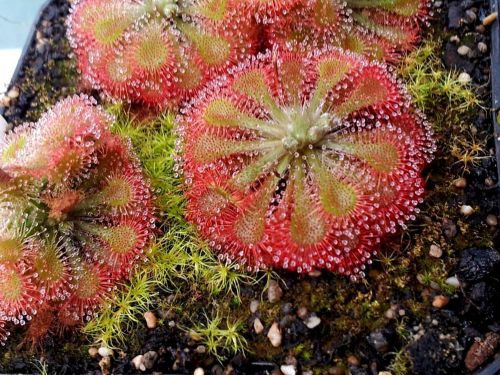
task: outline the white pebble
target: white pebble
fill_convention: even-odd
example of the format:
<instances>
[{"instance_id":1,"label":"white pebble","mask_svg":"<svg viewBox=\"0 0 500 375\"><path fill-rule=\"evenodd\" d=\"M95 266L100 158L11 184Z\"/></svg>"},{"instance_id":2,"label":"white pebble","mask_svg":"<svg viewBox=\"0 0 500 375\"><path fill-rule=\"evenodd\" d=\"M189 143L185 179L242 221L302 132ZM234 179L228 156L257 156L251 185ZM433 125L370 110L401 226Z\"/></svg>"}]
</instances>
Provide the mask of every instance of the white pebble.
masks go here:
<instances>
[{"instance_id":1,"label":"white pebble","mask_svg":"<svg viewBox=\"0 0 500 375\"><path fill-rule=\"evenodd\" d=\"M458 81L463 84L466 84L471 82L472 80L471 76L466 72L462 72L458 77Z\"/></svg>"},{"instance_id":2,"label":"white pebble","mask_svg":"<svg viewBox=\"0 0 500 375\"><path fill-rule=\"evenodd\" d=\"M283 374L284 375L294 375L296 374L296 370L295 366L291 365L282 365L281 364L280 369Z\"/></svg>"},{"instance_id":3,"label":"white pebble","mask_svg":"<svg viewBox=\"0 0 500 375\"><path fill-rule=\"evenodd\" d=\"M259 301L257 300L252 300L250 303L250 310L252 314L256 313L258 311L259 305Z\"/></svg>"},{"instance_id":4,"label":"white pebble","mask_svg":"<svg viewBox=\"0 0 500 375\"><path fill-rule=\"evenodd\" d=\"M275 280L271 280L269 285L268 292L268 299L270 303L274 303L278 302L281 298L283 294L283 291L279 285Z\"/></svg>"},{"instance_id":5,"label":"white pebble","mask_svg":"<svg viewBox=\"0 0 500 375\"><path fill-rule=\"evenodd\" d=\"M490 226L497 226L498 224L498 219L496 215L491 214L486 217L486 223Z\"/></svg>"},{"instance_id":6,"label":"white pebble","mask_svg":"<svg viewBox=\"0 0 500 375\"><path fill-rule=\"evenodd\" d=\"M321 324L321 319L315 315L311 315L305 322L306 325L309 329L313 329Z\"/></svg>"},{"instance_id":7,"label":"white pebble","mask_svg":"<svg viewBox=\"0 0 500 375\"><path fill-rule=\"evenodd\" d=\"M110 349L106 347L100 347L98 350L98 354L102 357L109 357L113 355L113 350Z\"/></svg>"},{"instance_id":8,"label":"white pebble","mask_svg":"<svg viewBox=\"0 0 500 375\"><path fill-rule=\"evenodd\" d=\"M269 331L267 336L273 347L278 347L281 345L282 341L282 336L281 331L277 322L274 322Z\"/></svg>"},{"instance_id":9,"label":"white pebble","mask_svg":"<svg viewBox=\"0 0 500 375\"><path fill-rule=\"evenodd\" d=\"M442 249L437 245L433 244L430 246L429 255L432 257L437 258L441 258L441 257L443 253Z\"/></svg>"},{"instance_id":10,"label":"white pebble","mask_svg":"<svg viewBox=\"0 0 500 375\"><path fill-rule=\"evenodd\" d=\"M488 50L488 46L483 42L479 42L477 46L478 46L478 50L482 53L486 53Z\"/></svg>"},{"instance_id":11,"label":"white pebble","mask_svg":"<svg viewBox=\"0 0 500 375\"><path fill-rule=\"evenodd\" d=\"M144 357L143 355L139 355L135 357L134 357L131 362L136 370L146 371L146 368L144 362Z\"/></svg>"},{"instance_id":12,"label":"white pebble","mask_svg":"<svg viewBox=\"0 0 500 375\"><path fill-rule=\"evenodd\" d=\"M13 87L12 89L7 92L7 96L11 99L15 99L19 97L19 89L17 87Z\"/></svg>"},{"instance_id":13,"label":"white pebble","mask_svg":"<svg viewBox=\"0 0 500 375\"><path fill-rule=\"evenodd\" d=\"M471 49L467 46L465 45L461 45L457 50L458 54L462 56L466 56L470 53Z\"/></svg>"},{"instance_id":14,"label":"white pebble","mask_svg":"<svg viewBox=\"0 0 500 375\"><path fill-rule=\"evenodd\" d=\"M301 306L297 311L297 316L303 320L306 320L309 314L307 308L305 306Z\"/></svg>"},{"instance_id":15,"label":"white pebble","mask_svg":"<svg viewBox=\"0 0 500 375\"><path fill-rule=\"evenodd\" d=\"M467 180L465 178L461 177L454 181L454 186L461 189L465 188L467 185Z\"/></svg>"},{"instance_id":16,"label":"white pebble","mask_svg":"<svg viewBox=\"0 0 500 375\"><path fill-rule=\"evenodd\" d=\"M452 276L452 277L447 278L445 282L449 285L457 288L460 287L460 282L456 276Z\"/></svg>"},{"instance_id":17,"label":"white pebble","mask_svg":"<svg viewBox=\"0 0 500 375\"><path fill-rule=\"evenodd\" d=\"M255 333L259 334L263 332L264 328L264 327L260 319L258 318L257 317L254 321L254 325L253 323Z\"/></svg>"},{"instance_id":18,"label":"white pebble","mask_svg":"<svg viewBox=\"0 0 500 375\"><path fill-rule=\"evenodd\" d=\"M465 216L469 216L473 214L474 213L474 209L471 206L467 205L462 205L460 209L460 213Z\"/></svg>"},{"instance_id":19,"label":"white pebble","mask_svg":"<svg viewBox=\"0 0 500 375\"><path fill-rule=\"evenodd\" d=\"M194 371L193 375L203 375L205 374L203 369L202 368L198 368Z\"/></svg>"},{"instance_id":20,"label":"white pebble","mask_svg":"<svg viewBox=\"0 0 500 375\"><path fill-rule=\"evenodd\" d=\"M88 351L90 356L90 357L95 358L97 357L98 353L98 349L94 347L90 347Z\"/></svg>"},{"instance_id":21,"label":"white pebble","mask_svg":"<svg viewBox=\"0 0 500 375\"><path fill-rule=\"evenodd\" d=\"M390 308L384 313L386 314L384 314L387 319L395 319L396 317L396 312L391 308Z\"/></svg>"}]
</instances>

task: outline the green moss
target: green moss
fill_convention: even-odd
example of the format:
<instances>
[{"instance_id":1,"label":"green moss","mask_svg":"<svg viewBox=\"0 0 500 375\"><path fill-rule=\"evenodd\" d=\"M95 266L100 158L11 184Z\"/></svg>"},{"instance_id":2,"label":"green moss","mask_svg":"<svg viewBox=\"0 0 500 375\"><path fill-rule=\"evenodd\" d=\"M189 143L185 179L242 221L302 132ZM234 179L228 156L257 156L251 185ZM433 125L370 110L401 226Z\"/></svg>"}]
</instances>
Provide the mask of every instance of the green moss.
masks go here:
<instances>
[{"instance_id":1,"label":"green moss","mask_svg":"<svg viewBox=\"0 0 500 375\"><path fill-rule=\"evenodd\" d=\"M399 67L399 73L404 79L408 90L416 106L422 111L432 116L435 131L443 131L448 129L442 127L459 126L465 119L465 115L472 110L476 110L481 103L473 89L469 84L460 82L458 78L459 72L446 70L439 56L440 47L442 43L438 41L428 41L406 57Z\"/></svg>"},{"instance_id":2,"label":"green moss","mask_svg":"<svg viewBox=\"0 0 500 375\"><path fill-rule=\"evenodd\" d=\"M123 345L135 327L143 323L142 314L158 304L161 291L192 296L193 301L182 303L187 306L197 305L198 307L181 311L181 321L188 329L194 313L201 308L212 305L215 298L219 300L211 315L207 328L197 327L204 335L209 350L215 354L220 350L219 345L231 344L231 351L244 350L244 339L238 336L240 325L227 322L226 329L218 328L215 332L221 337L217 338L207 330L214 327L215 322L220 323L219 313L223 304L234 308L239 305L241 286L254 284L259 280L258 275L244 273L238 263L220 263L216 256L196 234L195 229L184 220L184 212L185 200L182 193L181 180L175 170L174 152L175 138L173 131L173 115L165 114L154 120L138 125L139 121L131 117L121 105L115 104L107 109L117 117L113 131L122 136L130 139L156 194L161 235L148 253L148 262L142 265L127 284L120 288L107 300L99 316L88 323L83 329L84 333L89 334L97 343L113 347L118 347Z\"/></svg>"},{"instance_id":3,"label":"green moss","mask_svg":"<svg viewBox=\"0 0 500 375\"><path fill-rule=\"evenodd\" d=\"M211 318L205 315L205 323L195 323L188 329L186 329L193 340L201 342L205 345L209 353L221 360L228 354L234 355L235 353L248 350L248 344L246 339L242 336L241 332L244 328L244 324L240 321L231 321L229 317L224 319L217 314Z\"/></svg>"}]
</instances>

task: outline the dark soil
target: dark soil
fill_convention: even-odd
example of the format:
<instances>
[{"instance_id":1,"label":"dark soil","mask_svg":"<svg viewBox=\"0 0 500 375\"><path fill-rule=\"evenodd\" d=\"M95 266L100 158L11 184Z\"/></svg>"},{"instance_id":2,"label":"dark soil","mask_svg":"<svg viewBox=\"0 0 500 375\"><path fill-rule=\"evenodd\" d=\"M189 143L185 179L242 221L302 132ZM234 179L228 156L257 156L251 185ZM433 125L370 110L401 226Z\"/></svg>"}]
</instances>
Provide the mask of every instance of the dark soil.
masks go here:
<instances>
[{"instance_id":1,"label":"dark soil","mask_svg":"<svg viewBox=\"0 0 500 375\"><path fill-rule=\"evenodd\" d=\"M250 328L257 315L266 322L278 321L284 334L281 348L271 348L265 335L269 327L259 336L249 329L246 335L252 352L246 357L239 355L221 364L209 355L196 353L197 344L180 331L165 324L153 330L144 329L135 333L124 353L115 353L110 372L117 374L131 374L136 373L129 361L137 355L152 351L159 354L151 371L162 373L191 374L196 367L204 367L207 374L280 374L279 367L284 364L297 365L298 373L376 375L393 363L393 374L444 375L471 374L465 365L465 359L473 343L491 333L500 333L500 251L500 237L497 227L484 224L488 215L498 216L498 191L491 118L488 111L479 110L471 119L471 130L484 145L487 155L462 173L468 183L465 189L458 191L448 187L458 172L453 159L440 150L427 172L430 192L418 218L402 236L394 238L386 244L385 253L411 248L411 256L398 258L393 269L380 262L371 265L365 282L355 283L330 275L299 277L284 273L280 274L286 286L281 300L275 305L267 304L257 313L245 317ZM29 49L23 68L10 87L19 89L19 96L8 101L3 109L6 120L14 126L27 121L36 121L43 112L60 98L79 91L78 75L65 34L65 19L69 9L68 0L55 0L44 11L38 24L38 31ZM467 72L485 103L490 103L490 64L489 53L480 52L479 43L485 43L489 47L489 31L481 25L482 18L489 13L489 6L485 0L464 0L460 1L444 1L437 10L434 23L446 37L443 47L443 60L447 68ZM15 347L22 341L16 333L5 350L0 348L0 373L38 373L32 358L43 358L51 374L100 374L99 358L89 358L86 337L73 333L48 337L40 348ZM456 275L461 285L450 296L449 304L440 309L432 307L433 297L443 293L437 285L417 281L420 270L414 259L427 257L428 250L416 251L416 247L429 244L426 236L450 249L445 256L445 278ZM316 313L323 320L318 327L310 330L298 316L300 306ZM248 311L249 300L261 298L262 285L242 290L242 310ZM475 207L475 213L467 218L461 217L457 209L464 204ZM468 56L459 55L457 48L465 44L472 50ZM442 146L449 141L444 134L438 136L438 144ZM484 358L485 365L493 360L494 351ZM387 311L392 309L396 319L386 318ZM400 282L401 268L409 269Z\"/></svg>"}]
</instances>

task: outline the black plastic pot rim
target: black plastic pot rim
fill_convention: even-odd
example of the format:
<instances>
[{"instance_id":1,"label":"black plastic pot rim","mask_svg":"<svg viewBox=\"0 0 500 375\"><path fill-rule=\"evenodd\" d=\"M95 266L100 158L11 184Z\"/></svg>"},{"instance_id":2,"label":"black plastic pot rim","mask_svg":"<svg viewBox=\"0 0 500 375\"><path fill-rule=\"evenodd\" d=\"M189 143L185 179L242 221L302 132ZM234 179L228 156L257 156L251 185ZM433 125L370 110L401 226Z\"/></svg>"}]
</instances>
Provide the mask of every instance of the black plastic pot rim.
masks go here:
<instances>
[{"instance_id":1,"label":"black plastic pot rim","mask_svg":"<svg viewBox=\"0 0 500 375\"><path fill-rule=\"evenodd\" d=\"M498 18L491 24L491 70L492 92L492 110L494 129L498 175L500 176L500 128L498 115L500 114L499 109L500 111L500 20ZM500 0L490 0L490 9L491 13L500 12Z\"/></svg>"}]
</instances>

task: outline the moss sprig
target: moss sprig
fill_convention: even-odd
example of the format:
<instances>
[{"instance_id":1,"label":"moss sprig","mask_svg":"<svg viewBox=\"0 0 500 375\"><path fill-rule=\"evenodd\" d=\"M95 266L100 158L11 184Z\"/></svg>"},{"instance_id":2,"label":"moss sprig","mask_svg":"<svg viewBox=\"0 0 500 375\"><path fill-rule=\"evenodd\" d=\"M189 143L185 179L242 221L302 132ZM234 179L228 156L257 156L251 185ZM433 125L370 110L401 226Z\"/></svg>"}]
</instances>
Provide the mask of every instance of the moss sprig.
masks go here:
<instances>
[{"instance_id":1,"label":"moss sprig","mask_svg":"<svg viewBox=\"0 0 500 375\"><path fill-rule=\"evenodd\" d=\"M163 236L156 242L148 256L148 263L135 272L126 288L117 291L108 298L101 314L89 322L83 329L96 343L109 347L123 347L127 335L142 322L142 314L155 306L161 292L176 293L190 290L193 286L204 289L208 306L214 297L239 300L241 286L257 283L261 275L244 273L238 264L220 262L217 257L197 235L195 230L184 218L185 200L181 191L182 187L176 171L174 157L175 137L173 133L173 116L167 113L141 126L137 126L138 122L122 104L113 104L107 108L117 119L113 131L122 136L130 139L157 196L156 206L160 212ZM221 338L227 336L225 330L220 330L221 337L207 336L207 340L212 344L207 346L212 353L219 353L221 345L227 345ZM244 338L237 335L235 327L228 323L227 328L229 337L233 337L231 331L235 336L234 352L244 349ZM218 321L217 311L210 320ZM184 326L190 327L188 316ZM207 311L207 317L212 315Z\"/></svg>"}]
</instances>

